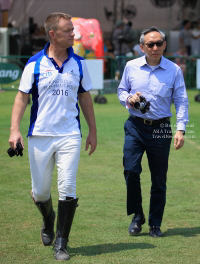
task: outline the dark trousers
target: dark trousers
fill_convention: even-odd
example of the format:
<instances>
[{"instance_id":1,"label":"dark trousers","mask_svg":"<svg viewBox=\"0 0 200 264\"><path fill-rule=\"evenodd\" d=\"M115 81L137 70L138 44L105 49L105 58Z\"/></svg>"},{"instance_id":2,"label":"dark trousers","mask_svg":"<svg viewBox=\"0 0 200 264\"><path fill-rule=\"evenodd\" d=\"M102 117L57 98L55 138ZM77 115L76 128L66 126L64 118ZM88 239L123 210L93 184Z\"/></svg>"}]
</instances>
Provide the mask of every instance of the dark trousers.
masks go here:
<instances>
[{"instance_id":1,"label":"dark trousers","mask_svg":"<svg viewBox=\"0 0 200 264\"><path fill-rule=\"evenodd\" d=\"M187 55L190 56L191 54L191 46L186 46L187 51Z\"/></svg>"},{"instance_id":2,"label":"dark trousers","mask_svg":"<svg viewBox=\"0 0 200 264\"><path fill-rule=\"evenodd\" d=\"M130 116L126 122L124 128L125 132L124 153L123 161L125 178L127 187L127 214L139 213L143 212L142 203L142 198L140 180L140 175L142 171L141 162L145 150L147 155L149 167L151 174L151 189L150 198L149 221L149 226L161 226L166 200L166 182L168 166L168 161L172 136L172 130L171 132L170 122L164 123L157 125L147 125L136 119Z\"/></svg>"}]
</instances>

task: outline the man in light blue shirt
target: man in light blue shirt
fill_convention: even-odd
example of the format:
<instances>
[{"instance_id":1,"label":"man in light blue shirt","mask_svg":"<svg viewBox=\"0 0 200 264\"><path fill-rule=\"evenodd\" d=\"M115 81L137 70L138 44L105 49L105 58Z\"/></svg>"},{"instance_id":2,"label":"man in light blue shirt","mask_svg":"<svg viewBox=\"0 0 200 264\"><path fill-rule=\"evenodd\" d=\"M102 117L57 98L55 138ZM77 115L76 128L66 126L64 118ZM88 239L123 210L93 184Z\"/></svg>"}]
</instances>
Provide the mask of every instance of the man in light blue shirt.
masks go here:
<instances>
[{"instance_id":1,"label":"man in light blue shirt","mask_svg":"<svg viewBox=\"0 0 200 264\"><path fill-rule=\"evenodd\" d=\"M166 47L165 34L155 27L152 27L143 31L140 38L140 46L143 52L145 52L145 56L129 61L126 65L118 90L118 96L121 104L128 109L130 115L124 126L125 131L124 154L123 160L124 172L127 188L127 215L135 214L129 227L129 235L137 235L142 231L142 226L145 222L145 217L142 206L142 199L140 181L140 175L142 171L141 162L145 150L147 155L151 176L151 191L149 217L150 236L155 237L159 237L163 235L160 229L166 201L166 179L168 167L168 161L172 136L172 131L170 123L170 118L172 115L170 109L172 102L174 103L176 110L177 123L176 130L174 137L174 146L176 150L184 146L184 136L188 119L188 100L183 76L180 67L162 56ZM145 97L147 102L150 102L150 109L147 108L146 112L135 108L141 100L141 96Z\"/></svg>"}]
</instances>

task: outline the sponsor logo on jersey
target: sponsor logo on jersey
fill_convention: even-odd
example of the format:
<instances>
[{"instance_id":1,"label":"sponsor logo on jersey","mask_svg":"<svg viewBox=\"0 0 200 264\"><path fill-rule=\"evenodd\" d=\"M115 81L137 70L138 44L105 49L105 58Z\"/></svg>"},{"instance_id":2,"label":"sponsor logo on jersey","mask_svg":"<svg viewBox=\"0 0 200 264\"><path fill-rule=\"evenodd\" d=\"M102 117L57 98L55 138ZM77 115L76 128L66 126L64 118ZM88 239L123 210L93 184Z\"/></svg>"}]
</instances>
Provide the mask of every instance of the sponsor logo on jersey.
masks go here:
<instances>
[{"instance_id":1,"label":"sponsor logo on jersey","mask_svg":"<svg viewBox=\"0 0 200 264\"><path fill-rule=\"evenodd\" d=\"M55 79L57 80L52 80L48 82L50 83L46 86L44 86L44 88L45 90L50 89L56 89L60 88L64 89L65 88L69 89L76 90L77 86L76 88L76 85L74 85L73 81L68 80L64 79Z\"/></svg>"},{"instance_id":2,"label":"sponsor logo on jersey","mask_svg":"<svg viewBox=\"0 0 200 264\"><path fill-rule=\"evenodd\" d=\"M48 77L52 76L52 71L51 70L47 70L46 72L40 74L44 77Z\"/></svg>"},{"instance_id":3,"label":"sponsor logo on jersey","mask_svg":"<svg viewBox=\"0 0 200 264\"><path fill-rule=\"evenodd\" d=\"M74 77L77 77L77 74L73 72L75 71L71 70L70 72L66 72L66 74Z\"/></svg>"}]
</instances>

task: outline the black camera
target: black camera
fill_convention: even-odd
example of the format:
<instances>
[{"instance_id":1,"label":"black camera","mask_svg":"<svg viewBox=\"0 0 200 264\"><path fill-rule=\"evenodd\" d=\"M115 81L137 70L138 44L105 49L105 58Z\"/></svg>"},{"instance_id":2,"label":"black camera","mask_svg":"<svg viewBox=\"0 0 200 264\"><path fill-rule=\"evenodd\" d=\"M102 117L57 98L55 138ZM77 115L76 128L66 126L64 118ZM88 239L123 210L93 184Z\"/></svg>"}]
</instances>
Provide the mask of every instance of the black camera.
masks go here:
<instances>
[{"instance_id":1,"label":"black camera","mask_svg":"<svg viewBox=\"0 0 200 264\"><path fill-rule=\"evenodd\" d=\"M124 42L124 38L123 35L119 35L118 38L119 43L120 43Z\"/></svg>"},{"instance_id":2,"label":"black camera","mask_svg":"<svg viewBox=\"0 0 200 264\"><path fill-rule=\"evenodd\" d=\"M146 98L140 95L139 94L140 102L136 102L134 105L135 110L136 109L138 109L143 113L141 114L145 114L148 110L149 112L150 106L150 102L145 100L147 99Z\"/></svg>"},{"instance_id":3,"label":"black camera","mask_svg":"<svg viewBox=\"0 0 200 264\"><path fill-rule=\"evenodd\" d=\"M7 152L10 157L12 157L16 155L17 156L23 156L23 148L20 141L18 141L16 145L16 146L15 150L11 148L8 149Z\"/></svg>"}]
</instances>

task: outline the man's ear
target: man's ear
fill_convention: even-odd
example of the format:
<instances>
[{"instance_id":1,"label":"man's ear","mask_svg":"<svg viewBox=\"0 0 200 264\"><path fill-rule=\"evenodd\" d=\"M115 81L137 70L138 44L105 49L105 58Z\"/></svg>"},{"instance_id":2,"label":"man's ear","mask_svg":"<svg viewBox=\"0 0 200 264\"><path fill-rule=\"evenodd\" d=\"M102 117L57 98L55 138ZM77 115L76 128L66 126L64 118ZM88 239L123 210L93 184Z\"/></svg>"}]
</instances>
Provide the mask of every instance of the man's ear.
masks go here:
<instances>
[{"instance_id":1,"label":"man's ear","mask_svg":"<svg viewBox=\"0 0 200 264\"><path fill-rule=\"evenodd\" d=\"M140 44L140 49L144 52L145 52L144 49L144 45L142 44Z\"/></svg>"},{"instance_id":2,"label":"man's ear","mask_svg":"<svg viewBox=\"0 0 200 264\"><path fill-rule=\"evenodd\" d=\"M49 35L51 39L55 37L55 34L53 30L51 30L50 32L49 30Z\"/></svg>"},{"instance_id":3,"label":"man's ear","mask_svg":"<svg viewBox=\"0 0 200 264\"><path fill-rule=\"evenodd\" d=\"M166 48L166 42L165 40L163 46L164 44L164 51Z\"/></svg>"}]
</instances>

